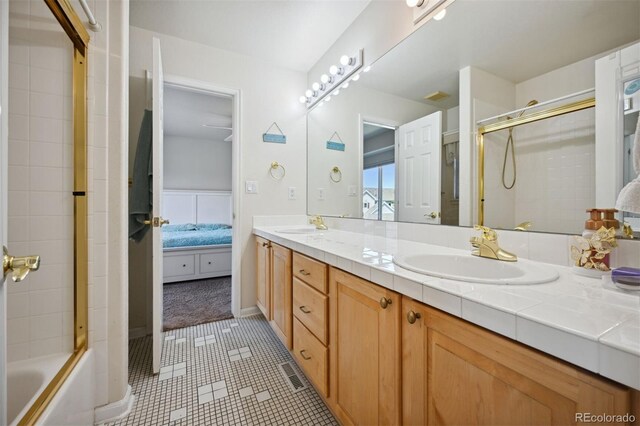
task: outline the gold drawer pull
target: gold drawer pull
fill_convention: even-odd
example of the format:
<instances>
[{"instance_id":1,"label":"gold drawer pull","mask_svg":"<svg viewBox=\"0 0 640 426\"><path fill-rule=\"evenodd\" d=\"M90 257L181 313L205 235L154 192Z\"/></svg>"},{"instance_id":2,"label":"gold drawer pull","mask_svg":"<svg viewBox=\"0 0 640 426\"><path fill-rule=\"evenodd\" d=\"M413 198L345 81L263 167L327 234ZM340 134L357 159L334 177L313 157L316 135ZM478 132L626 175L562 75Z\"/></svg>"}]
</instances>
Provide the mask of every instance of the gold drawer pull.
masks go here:
<instances>
[{"instance_id":1,"label":"gold drawer pull","mask_svg":"<svg viewBox=\"0 0 640 426\"><path fill-rule=\"evenodd\" d=\"M380 306L384 309L385 309L390 305L392 304L392 300L383 296L380 300Z\"/></svg>"},{"instance_id":2,"label":"gold drawer pull","mask_svg":"<svg viewBox=\"0 0 640 426\"><path fill-rule=\"evenodd\" d=\"M407 320L410 324L414 324L415 323L417 319L421 318L421 314L419 313L417 313L411 310L407 314Z\"/></svg>"},{"instance_id":3,"label":"gold drawer pull","mask_svg":"<svg viewBox=\"0 0 640 426\"><path fill-rule=\"evenodd\" d=\"M307 350L300 350L300 354L304 360L310 360L311 358L311 356L307 356L305 355L306 351Z\"/></svg>"},{"instance_id":4,"label":"gold drawer pull","mask_svg":"<svg viewBox=\"0 0 640 426\"><path fill-rule=\"evenodd\" d=\"M299 273L305 276L311 275L309 274L311 273L307 271L303 269L302 269L298 271L300 272Z\"/></svg>"},{"instance_id":5,"label":"gold drawer pull","mask_svg":"<svg viewBox=\"0 0 640 426\"><path fill-rule=\"evenodd\" d=\"M311 309L310 311L305 305L301 306L299 308L303 313L307 314L311 313Z\"/></svg>"}]
</instances>

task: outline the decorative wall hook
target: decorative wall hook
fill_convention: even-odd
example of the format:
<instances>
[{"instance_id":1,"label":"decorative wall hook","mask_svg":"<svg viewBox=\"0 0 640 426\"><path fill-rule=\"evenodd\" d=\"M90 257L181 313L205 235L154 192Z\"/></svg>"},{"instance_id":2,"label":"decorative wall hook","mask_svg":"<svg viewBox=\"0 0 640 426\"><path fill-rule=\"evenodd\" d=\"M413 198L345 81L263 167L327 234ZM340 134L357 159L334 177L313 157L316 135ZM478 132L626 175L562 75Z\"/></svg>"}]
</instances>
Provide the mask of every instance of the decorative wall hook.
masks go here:
<instances>
[{"instance_id":1,"label":"decorative wall hook","mask_svg":"<svg viewBox=\"0 0 640 426\"><path fill-rule=\"evenodd\" d=\"M335 183L337 183L341 181L342 179L342 173L338 166L335 166L331 169L330 174L330 179Z\"/></svg>"},{"instance_id":2,"label":"decorative wall hook","mask_svg":"<svg viewBox=\"0 0 640 426\"><path fill-rule=\"evenodd\" d=\"M275 162L272 162L269 169L269 173L272 178L276 180L280 180L285 176L286 172L285 167L281 164L277 162L273 161Z\"/></svg>"}]
</instances>

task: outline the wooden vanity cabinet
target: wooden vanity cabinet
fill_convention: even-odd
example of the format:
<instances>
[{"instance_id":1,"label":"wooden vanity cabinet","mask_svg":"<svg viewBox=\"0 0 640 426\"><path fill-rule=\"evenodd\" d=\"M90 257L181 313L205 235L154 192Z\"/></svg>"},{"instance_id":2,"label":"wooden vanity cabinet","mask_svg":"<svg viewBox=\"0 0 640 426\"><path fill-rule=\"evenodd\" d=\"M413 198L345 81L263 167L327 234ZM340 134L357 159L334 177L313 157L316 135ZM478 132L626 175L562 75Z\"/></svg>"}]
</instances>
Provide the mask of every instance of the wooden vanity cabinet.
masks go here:
<instances>
[{"instance_id":1,"label":"wooden vanity cabinet","mask_svg":"<svg viewBox=\"0 0 640 426\"><path fill-rule=\"evenodd\" d=\"M268 321L272 320L271 319L271 242L261 237L255 236L256 258L256 303L258 307Z\"/></svg>"},{"instance_id":2,"label":"wooden vanity cabinet","mask_svg":"<svg viewBox=\"0 0 640 426\"><path fill-rule=\"evenodd\" d=\"M271 285L270 289L271 299L271 325L276 334L286 347L290 350L292 349L293 328L292 317L292 250L273 243L271 245Z\"/></svg>"},{"instance_id":3,"label":"wooden vanity cabinet","mask_svg":"<svg viewBox=\"0 0 640 426\"><path fill-rule=\"evenodd\" d=\"M403 364L402 387L402 423L406 425L482 425L505 424L514 425L527 424L564 425L576 423L576 413L595 413L624 414L630 412L630 390L626 388L467 322L407 298L402 299L402 360Z\"/></svg>"},{"instance_id":4,"label":"wooden vanity cabinet","mask_svg":"<svg viewBox=\"0 0 640 426\"><path fill-rule=\"evenodd\" d=\"M397 293L376 285L334 268L330 268L329 282L330 286L330 404L342 424L373 425L399 425L401 420L400 320L401 298Z\"/></svg>"},{"instance_id":5,"label":"wooden vanity cabinet","mask_svg":"<svg viewBox=\"0 0 640 426\"><path fill-rule=\"evenodd\" d=\"M328 326L327 322L329 298L327 294L327 266L323 263L294 252L293 257L293 355L299 365L316 388L327 399L329 395L328 377L329 367Z\"/></svg>"}]
</instances>

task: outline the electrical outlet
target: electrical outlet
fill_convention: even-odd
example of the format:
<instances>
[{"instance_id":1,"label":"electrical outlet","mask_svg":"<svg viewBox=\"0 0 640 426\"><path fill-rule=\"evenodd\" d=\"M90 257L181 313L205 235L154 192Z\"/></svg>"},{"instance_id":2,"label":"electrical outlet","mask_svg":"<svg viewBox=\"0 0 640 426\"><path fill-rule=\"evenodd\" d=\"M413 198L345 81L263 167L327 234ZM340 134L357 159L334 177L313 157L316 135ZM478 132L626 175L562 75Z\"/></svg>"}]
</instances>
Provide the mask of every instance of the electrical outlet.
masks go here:
<instances>
[{"instance_id":1,"label":"electrical outlet","mask_svg":"<svg viewBox=\"0 0 640 426\"><path fill-rule=\"evenodd\" d=\"M296 187L289 187L288 190L288 199L291 200L295 200L297 196L296 195Z\"/></svg>"},{"instance_id":2,"label":"electrical outlet","mask_svg":"<svg viewBox=\"0 0 640 426\"><path fill-rule=\"evenodd\" d=\"M325 198L325 189L323 188L318 188L317 191L317 199L320 200L324 200Z\"/></svg>"},{"instance_id":3,"label":"electrical outlet","mask_svg":"<svg viewBox=\"0 0 640 426\"><path fill-rule=\"evenodd\" d=\"M246 181L245 184L245 192L248 194L257 194L258 192L258 185L257 181Z\"/></svg>"}]
</instances>

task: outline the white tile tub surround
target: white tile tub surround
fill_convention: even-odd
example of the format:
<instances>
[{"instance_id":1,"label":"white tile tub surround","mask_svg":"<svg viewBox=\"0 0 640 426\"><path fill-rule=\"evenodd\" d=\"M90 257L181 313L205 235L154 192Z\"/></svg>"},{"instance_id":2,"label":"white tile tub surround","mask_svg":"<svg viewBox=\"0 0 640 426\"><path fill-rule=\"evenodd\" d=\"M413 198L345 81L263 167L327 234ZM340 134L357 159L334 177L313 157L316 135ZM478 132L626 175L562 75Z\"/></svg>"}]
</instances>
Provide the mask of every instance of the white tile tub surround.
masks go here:
<instances>
[{"instance_id":1,"label":"white tile tub surround","mask_svg":"<svg viewBox=\"0 0 640 426\"><path fill-rule=\"evenodd\" d=\"M551 283L526 286L507 286L462 282L431 277L402 269L392 262L393 256L400 253L424 253L470 255L468 239L477 233L469 228L394 223L389 234L394 237L380 236L379 228L371 228L371 233L347 231L337 228L364 229L363 221L326 218L329 230L312 236L303 234L285 234L277 232L285 223L274 226L255 226L253 233L292 249L303 252L319 260L329 259L333 265L432 306L629 386L639 389L636 372L630 366L640 364L640 335L635 328L640 308L640 295L625 293L603 287L602 280L575 275L569 266L569 236L520 232L499 231L501 246L533 261L547 260L548 267L556 269L560 275L559 279ZM630 266L640 267L640 257L634 254L640 247L640 243L624 241L615 260ZM434 240L447 242L443 245L430 244ZM417 235L429 243L415 241ZM618 360L615 366L607 360Z\"/></svg>"}]
</instances>

